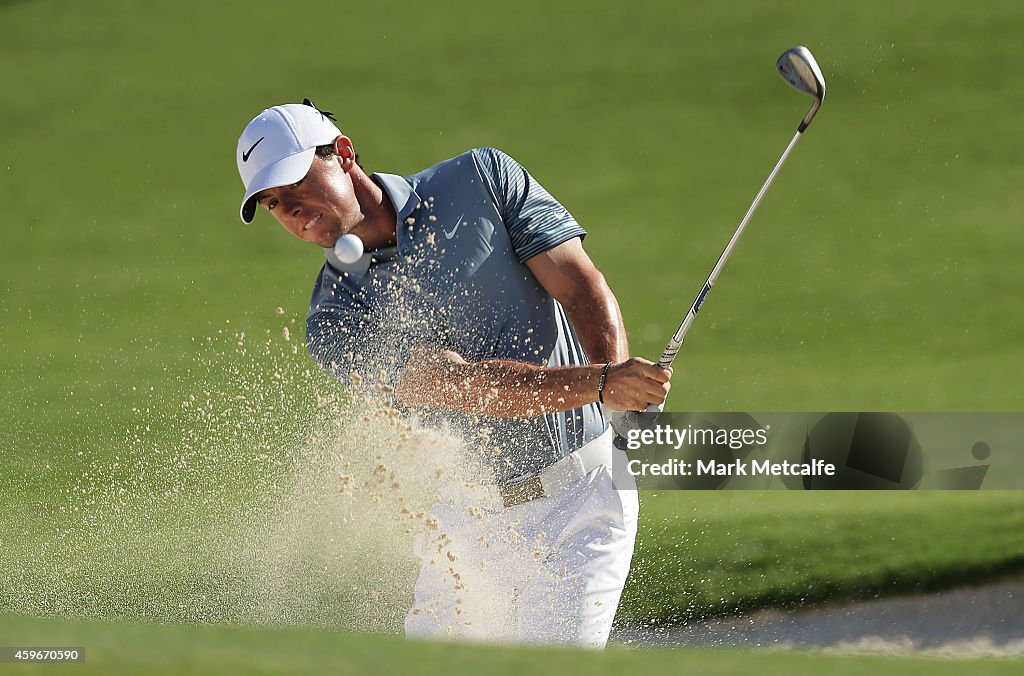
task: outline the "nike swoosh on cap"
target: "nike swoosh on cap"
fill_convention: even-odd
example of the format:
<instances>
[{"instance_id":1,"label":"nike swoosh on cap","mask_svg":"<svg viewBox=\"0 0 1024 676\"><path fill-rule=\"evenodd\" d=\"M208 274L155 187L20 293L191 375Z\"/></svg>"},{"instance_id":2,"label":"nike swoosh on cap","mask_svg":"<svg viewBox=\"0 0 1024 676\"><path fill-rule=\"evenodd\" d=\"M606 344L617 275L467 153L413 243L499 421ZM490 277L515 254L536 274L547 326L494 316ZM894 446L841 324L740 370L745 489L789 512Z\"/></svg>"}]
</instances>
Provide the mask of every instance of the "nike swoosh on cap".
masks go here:
<instances>
[{"instance_id":1,"label":"nike swoosh on cap","mask_svg":"<svg viewBox=\"0 0 1024 676\"><path fill-rule=\"evenodd\" d=\"M247 152L243 152L242 157L242 162L247 162L248 159L252 152L259 144L266 137L262 137L254 143Z\"/></svg>"}]
</instances>

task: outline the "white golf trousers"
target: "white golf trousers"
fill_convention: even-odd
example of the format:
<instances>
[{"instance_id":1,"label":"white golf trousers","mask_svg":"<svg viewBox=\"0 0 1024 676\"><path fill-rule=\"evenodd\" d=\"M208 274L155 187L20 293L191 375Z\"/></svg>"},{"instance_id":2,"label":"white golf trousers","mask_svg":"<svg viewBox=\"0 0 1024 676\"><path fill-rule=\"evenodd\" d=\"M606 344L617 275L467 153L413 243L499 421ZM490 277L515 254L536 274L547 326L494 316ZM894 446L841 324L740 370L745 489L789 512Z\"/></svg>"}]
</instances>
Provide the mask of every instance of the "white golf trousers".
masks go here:
<instances>
[{"instance_id":1,"label":"white golf trousers","mask_svg":"<svg viewBox=\"0 0 1024 676\"><path fill-rule=\"evenodd\" d=\"M434 507L429 530L416 542L421 568L414 592L414 604L406 616L405 630L407 638L439 638L506 643L569 644L597 648L605 647L629 568L635 541L638 512L638 497L633 482L617 491L610 468L602 465L559 493L509 508L483 509L474 504L470 491L440 499ZM625 467L625 455L615 449L615 464Z\"/></svg>"}]
</instances>

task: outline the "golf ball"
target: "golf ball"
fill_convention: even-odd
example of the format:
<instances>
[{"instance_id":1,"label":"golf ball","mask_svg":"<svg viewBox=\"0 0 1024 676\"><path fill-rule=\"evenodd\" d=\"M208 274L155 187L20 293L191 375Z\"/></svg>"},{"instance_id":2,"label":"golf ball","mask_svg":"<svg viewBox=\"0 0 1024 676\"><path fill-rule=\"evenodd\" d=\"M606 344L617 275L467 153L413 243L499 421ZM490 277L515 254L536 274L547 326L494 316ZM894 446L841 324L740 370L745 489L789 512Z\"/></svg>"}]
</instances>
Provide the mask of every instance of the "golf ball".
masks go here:
<instances>
[{"instance_id":1,"label":"golf ball","mask_svg":"<svg viewBox=\"0 0 1024 676\"><path fill-rule=\"evenodd\" d=\"M359 260L363 253L364 249L362 241L358 236L351 234L346 234L338 239L334 247L334 253L341 262L347 264L352 264Z\"/></svg>"}]
</instances>

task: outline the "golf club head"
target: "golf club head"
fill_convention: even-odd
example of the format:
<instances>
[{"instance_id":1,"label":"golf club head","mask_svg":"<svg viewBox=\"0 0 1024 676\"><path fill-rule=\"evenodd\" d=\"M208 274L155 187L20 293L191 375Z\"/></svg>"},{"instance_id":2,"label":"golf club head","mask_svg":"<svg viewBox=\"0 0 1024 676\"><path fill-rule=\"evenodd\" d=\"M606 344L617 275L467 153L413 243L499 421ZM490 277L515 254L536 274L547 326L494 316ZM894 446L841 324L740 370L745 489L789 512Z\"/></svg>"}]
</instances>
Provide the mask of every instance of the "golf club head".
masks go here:
<instances>
[{"instance_id":1,"label":"golf club head","mask_svg":"<svg viewBox=\"0 0 1024 676\"><path fill-rule=\"evenodd\" d=\"M811 52L805 46L797 46L785 51L779 58L776 65L778 72L785 81L798 90L814 97L815 101L801 123L798 131L803 132L808 126L820 107L825 95L826 88L824 78Z\"/></svg>"}]
</instances>

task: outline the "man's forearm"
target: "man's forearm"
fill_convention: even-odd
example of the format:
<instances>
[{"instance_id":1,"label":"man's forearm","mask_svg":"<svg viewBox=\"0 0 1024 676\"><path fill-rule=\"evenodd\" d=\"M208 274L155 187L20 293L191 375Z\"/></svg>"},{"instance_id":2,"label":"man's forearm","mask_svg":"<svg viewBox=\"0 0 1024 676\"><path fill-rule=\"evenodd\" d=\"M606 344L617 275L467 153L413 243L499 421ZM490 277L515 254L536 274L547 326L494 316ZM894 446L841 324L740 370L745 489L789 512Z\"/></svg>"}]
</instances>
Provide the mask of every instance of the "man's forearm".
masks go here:
<instances>
[{"instance_id":1,"label":"man's forearm","mask_svg":"<svg viewBox=\"0 0 1024 676\"><path fill-rule=\"evenodd\" d=\"M573 409L599 400L599 393L603 393L604 403L613 410L644 410L648 405L664 401L669 391L671 372L643 359L631 358L606 369L603 364L559 367L548 367L522 362L503 360L486 360L469 363L455 352L422 346L414 349L400 377L396 392L399 402L406 406L444 408L470 414L503 417L526 418ZM603 391L601 387L602 373L606 375Z\"/></svg>"},{"instance_id":2,"label":"man's forearm","mask_svg":"<svg viewBox=\"0 0 1024 676\"><path fill-rule=\"evenodd\" d=\"M405 367L397 392L399 400L403 405L447 408L465 413L501 417L529 418L543 414L573 409L598 400L602 365L592 365L554 368L507 360L486 360L470 364L452 352L434 353L421 352Z\"/></svg>"}]
</instances>

